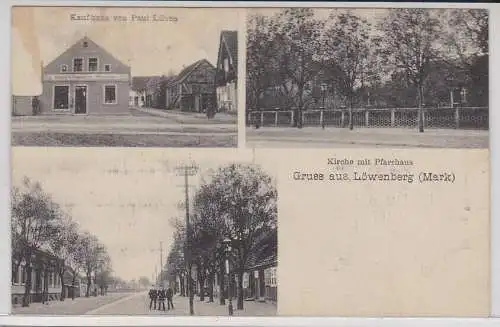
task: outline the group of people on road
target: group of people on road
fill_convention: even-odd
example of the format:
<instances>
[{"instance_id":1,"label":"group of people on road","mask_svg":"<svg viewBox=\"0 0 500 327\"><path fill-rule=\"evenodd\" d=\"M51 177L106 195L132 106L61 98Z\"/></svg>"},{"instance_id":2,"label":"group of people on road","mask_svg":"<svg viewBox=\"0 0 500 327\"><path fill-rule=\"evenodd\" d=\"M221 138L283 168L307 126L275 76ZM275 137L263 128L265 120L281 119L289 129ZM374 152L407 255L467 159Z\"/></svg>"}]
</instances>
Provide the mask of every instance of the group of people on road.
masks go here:
<instances>
[{"instance_id":1,"label":"group of people on road","mask_svg":"<svg viewBox=\"0 0 500 327\"><path fill-rule=\"evenodd\" d=\"M173 291L171 287L166 288L162 287L158 289L153 286L149 291L150 305L150 310L161 310L166 311L165 305L165 301L167 301L167 310L174 309L173 300Z\"/></svg>"}]
</instances>

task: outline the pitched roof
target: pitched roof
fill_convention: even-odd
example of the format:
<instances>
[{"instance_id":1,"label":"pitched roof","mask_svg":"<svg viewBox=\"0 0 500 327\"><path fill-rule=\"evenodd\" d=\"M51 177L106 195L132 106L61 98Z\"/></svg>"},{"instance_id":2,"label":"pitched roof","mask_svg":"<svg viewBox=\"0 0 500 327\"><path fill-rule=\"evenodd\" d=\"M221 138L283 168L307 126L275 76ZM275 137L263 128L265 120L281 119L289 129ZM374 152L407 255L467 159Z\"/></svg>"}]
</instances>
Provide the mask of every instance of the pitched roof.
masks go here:
<instances>
[{"instance_id":1,"label":"pitched roof","mask_svg":"<svg viewBox=\"0 0 500 327\"><path fill-rule=\"evenodd\" d=\"M221 32L221 37L220 42L225 44L227 48L229 54L230 54L232 62L234 63L234 67L238 67L238 57L237 52L238 48L237 37L237 31L229 31L225 30Z\"/></svg>"},{"instance_id":2,"label":"pitched roof","mask_svg":"<svg viewBox=\"0 0 500 327\"><path fill-rule=\"evenodd\" d=\"M135 76L133 77L132 78L132 90L137 91L142 91L146 89L147 88L147 84L150 79L154 78L154 76Z\"/></svg>"},{"instance_id":3,"label":"pitched roof","mask_svg":"<svg viewBox=\"0 0 500 327\"><path fill-rule=\"evenodd\" d=\"M213 66L209 61L205 59L201 59L186 67L178 74L173 82L181 82L186 78L195 70L201 65L204 63L208 63L209 65L213 67Z\"/></svg>"},{"instance_id":4,"label":"pitched roof","mask_svg":"<svg viewBox=\"0 0 500 327\"><path fill-rule=\"evenodd\" d=\"M77 41L75 42L63 52L56 57L52 60L44 67L43 66L44 69L50 65L54 62L60 57L80 44L84 42L87 42L95 45L101 51L123 65L129 67L129 66L125 64L120 60L117 58L103 47L87 36L84 36Z\"/></svg>"},{"instance_id":5,"label":"pitched roof","mask_svg":"<svg viewBox=\"0 0 500 327\"><path fill-rule=\"evenodd\" d=\"M252 252L249 256L247 266L249 270L258 267L268 266L273 265L277 263L277 232L278 231L274 230L267 234L260 239Z\"/></svg>"},{"instance_id":6,"label":"pitched roof","mask_svg":"<svg viewBox=\"0 0 500 327\"><path fill-rule=\"evenodd\" d=\"M154 76L149 78L146 83L146 89L150 90L152 89L156 89L162 82L166 82L167 84L168 85L171 81L175 79L175 77L170 76L166 76L162 75L164 76Z\"/></svg>"}]
</instances>

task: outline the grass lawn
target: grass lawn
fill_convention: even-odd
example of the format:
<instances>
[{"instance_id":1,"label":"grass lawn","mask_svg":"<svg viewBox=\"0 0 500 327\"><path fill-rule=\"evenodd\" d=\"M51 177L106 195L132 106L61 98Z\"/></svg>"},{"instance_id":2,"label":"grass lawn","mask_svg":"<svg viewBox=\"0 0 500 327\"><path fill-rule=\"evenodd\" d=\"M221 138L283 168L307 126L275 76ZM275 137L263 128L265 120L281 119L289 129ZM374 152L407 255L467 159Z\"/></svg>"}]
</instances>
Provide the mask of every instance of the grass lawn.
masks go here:
<instances>
[{"instance_id":1,"label":"grass lawn","mask_svg":"<svg viewBox=\"0 0 500 327\"><path fill-rule=\"evenodd\" d=\"M122 147L237 147L237 135L214 135L210 134L204 135L159 135L123 134L77 134L46 132L13 132L11 142L12 146L72 146L95 147L109 146Z\"/></svg>"}]
</instances>

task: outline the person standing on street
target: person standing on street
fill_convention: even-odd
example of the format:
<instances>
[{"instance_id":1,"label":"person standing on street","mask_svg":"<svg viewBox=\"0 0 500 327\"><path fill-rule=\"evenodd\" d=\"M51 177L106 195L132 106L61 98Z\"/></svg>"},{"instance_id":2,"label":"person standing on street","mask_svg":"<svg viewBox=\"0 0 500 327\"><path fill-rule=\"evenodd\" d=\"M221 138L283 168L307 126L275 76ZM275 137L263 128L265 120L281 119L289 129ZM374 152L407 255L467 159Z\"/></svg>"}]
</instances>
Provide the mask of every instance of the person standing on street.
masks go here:
<instances>
[{"instance_id":1,"label":"person standing on street","mask_svg":"<svg viewBox=\"0 0 500 327\"><path fill-rule=\"evenodd\" d=\"M152 288L149 290L150 306L149 305L150 310L156 310L157 295L157 290L156 290L153 285Z\"/></svg>"},{"instance_id":2,"label":"person standing on street","mask_svg":"<svg viewBox=\"0 0 500 327\"><path fill-rule=\"evenodd\" d=\"M160 290L158 292L158 310L162 310L165 311L165 306L166 292L164 288L163 289L163 285Z\"/></svg>"},{"instance_id":3,"label":"person standing on street","mask_svg":"<svg viewBox=\"0 0 500 327\"><path fill-rule=\"evenodd\" d=\"M173 300L173 291L170 285L166 291L167 303L168 310L173 309L174 309Z\"/></svg>"}]
</instances>

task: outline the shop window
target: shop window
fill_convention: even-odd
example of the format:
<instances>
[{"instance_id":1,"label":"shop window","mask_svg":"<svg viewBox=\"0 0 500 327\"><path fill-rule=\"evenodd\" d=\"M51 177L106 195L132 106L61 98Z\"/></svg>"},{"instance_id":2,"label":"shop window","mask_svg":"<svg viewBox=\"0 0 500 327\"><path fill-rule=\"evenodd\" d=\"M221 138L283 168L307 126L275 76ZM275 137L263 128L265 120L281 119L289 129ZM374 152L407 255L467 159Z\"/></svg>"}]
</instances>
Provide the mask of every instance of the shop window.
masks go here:
<instances>
[{"instance_id":1,"label":"shop window","mask_svg":"<svg viewBox=\"0 0 500 327\"><path fill-rule=\"evenodd\" d=\"M54 86L54 91L53 108L57 110L65 110L69 109L69 86Z\"/></svg>"},{"instance_id":2,"label":"shop window","mask_svg":"<svg viewBox=\"0 0 500 327\"><path fill-rule=\"evenodd\" d=\"M115 104L117 103L116 94L116 86L114 85L105 85L104 90L104 103L107 104Z\"/></svg>"}]
</instances>

